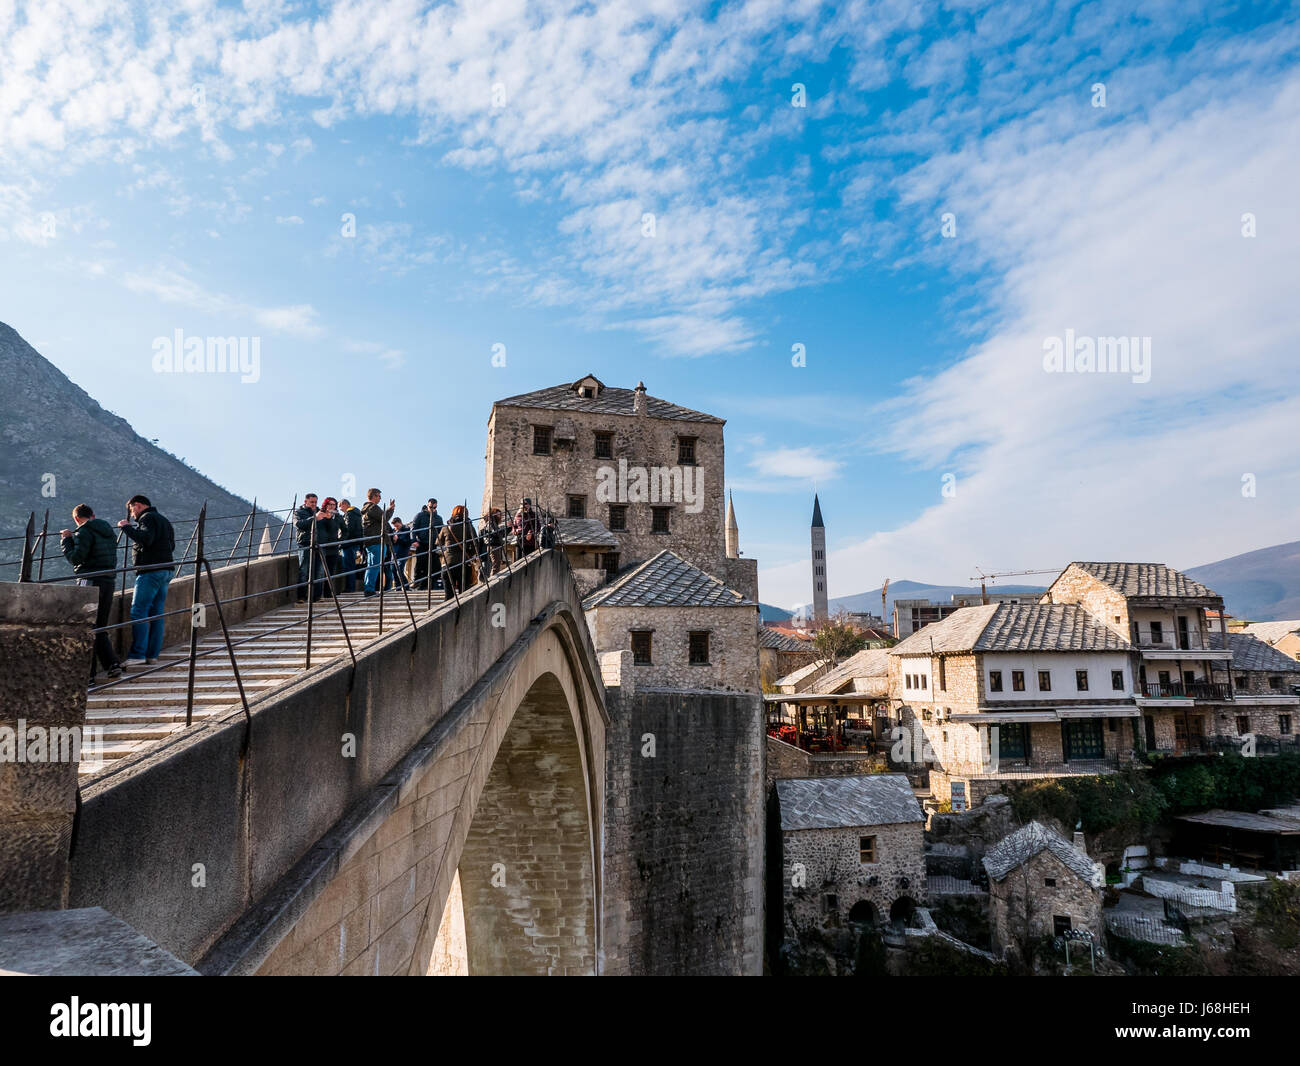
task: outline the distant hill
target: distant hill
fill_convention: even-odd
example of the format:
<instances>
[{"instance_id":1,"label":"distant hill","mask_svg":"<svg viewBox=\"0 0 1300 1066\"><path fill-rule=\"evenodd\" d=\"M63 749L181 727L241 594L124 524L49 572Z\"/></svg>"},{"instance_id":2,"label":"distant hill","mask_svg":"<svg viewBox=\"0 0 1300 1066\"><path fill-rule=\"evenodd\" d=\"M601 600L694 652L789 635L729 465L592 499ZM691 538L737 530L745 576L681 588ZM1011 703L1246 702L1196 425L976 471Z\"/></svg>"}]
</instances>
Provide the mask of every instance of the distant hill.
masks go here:
<instances>
[{"instance_id":1,"label":"distant hill","mask_svg":"<svg viewBox=\"0 0 1300 1066\"><path fill-rule=\"evenodd\" d=\"M1260 549L1185 570L1187 575L1223 596L1227 612L1235 617L1256 621L1270 621L1300 618L1300 540Z\"/></svg>"},{"instance_id":2,"label":"distant hill","mask_svg":"<svg viewBox=\"0 0 1300 1066\"><path fill-rule=\"evenodd\" d=\"M126 421L106 410L34 349L12 327L0 322L0 379L4 389L0 412L0 537L21 536L30 512L36 512L37 533L48 506L52 536L47 546L46 576L68 572L59 552L57 530L71 527L71 509L80 502L89 503L99 516L115 524L124 514L124 503L132 494L145 493L177 526L178 553L182 550L205 498L212 516L247 516L252 503L219 486L165 450L138 435ZM224 557L230 553L244 517L213 522L208 527L210 558ZM21 541L0 542L0 562L21 557ZM0 567L0 580L17 580L17 567ZM54 497L41 494L53 474Z\"/></svg>"},{"instance_id":3,"label":"distant hill","mask_svg":"<svg viewBox=\"0 0 1300 1066\"><path fill-rule=\"evenodd\" d=\"M768 604L760 602L760 606L761 618L763 622L776 621L787 621L793 617L793 612Z\"/></svg>"},{"instance_id":4,"label":"distant hill","mask_svg":"<svg viewBox=\"0 0 1300 1066\"><path fill-rule=\"evenodd\" d=\"M954 594L959 595L979 594L979 587L936 585L907 580L890 581L887 599L887 612L891 620L895 599L928 599L934 602L949 602ZM844 597L831 598L829 608L832 614L842 610L848 612L863 612L879 615L881 608L881 588ZM988 585L990 601L996 603L997 593L1043 593L1046 589L1042 586L1012 585ZM791 615L805 614L811 605L805 604L799 606Z\"/></svg>"}]
</instances>

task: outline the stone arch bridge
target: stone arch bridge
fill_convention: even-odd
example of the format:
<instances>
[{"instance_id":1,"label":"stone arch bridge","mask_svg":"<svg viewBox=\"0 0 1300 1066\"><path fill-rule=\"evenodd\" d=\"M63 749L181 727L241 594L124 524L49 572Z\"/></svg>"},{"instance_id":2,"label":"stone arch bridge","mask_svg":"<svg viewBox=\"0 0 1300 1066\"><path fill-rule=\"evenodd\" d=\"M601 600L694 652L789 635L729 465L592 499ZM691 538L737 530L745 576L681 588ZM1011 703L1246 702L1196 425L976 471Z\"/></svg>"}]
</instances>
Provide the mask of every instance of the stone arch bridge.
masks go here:
<instances>
[{"instance_id":1,"label":"stone arch bridge","mask_svg":"<svg viewBox=\"0 0 1300 1066\"><path fill-rule=\"evenodd\" d=\"M596 974L602 971L602 863L606 713L600 670L564 553L547 550L445 606L355 648L355 661L343 654L252 698L249 718L238 705L117 764L82 787L71 838L64 901L71 908L101 906L205 974Z\"/></svg>"}]
</instances>

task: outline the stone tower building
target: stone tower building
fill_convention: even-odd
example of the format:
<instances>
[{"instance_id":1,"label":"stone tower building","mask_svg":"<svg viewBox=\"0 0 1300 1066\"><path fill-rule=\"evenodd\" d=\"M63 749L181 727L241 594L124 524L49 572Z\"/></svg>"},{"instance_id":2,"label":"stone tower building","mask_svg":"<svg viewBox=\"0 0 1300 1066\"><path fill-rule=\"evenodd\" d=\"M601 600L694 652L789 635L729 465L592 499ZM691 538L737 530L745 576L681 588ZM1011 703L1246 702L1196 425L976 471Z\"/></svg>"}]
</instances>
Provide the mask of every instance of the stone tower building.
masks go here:
<instances>
[{"instance_id":1,"label":"stone tower building","mask_svg":"<svg viewBox=\"0 0 1300 1066\"><path fill-rule=\"evenodd\" d=\"M811 558L813 581L813 624L825 622L829 617L826 573L825 530L818 498L815 493L814 506L811 527Z\"/></svg>"}]
</instances>

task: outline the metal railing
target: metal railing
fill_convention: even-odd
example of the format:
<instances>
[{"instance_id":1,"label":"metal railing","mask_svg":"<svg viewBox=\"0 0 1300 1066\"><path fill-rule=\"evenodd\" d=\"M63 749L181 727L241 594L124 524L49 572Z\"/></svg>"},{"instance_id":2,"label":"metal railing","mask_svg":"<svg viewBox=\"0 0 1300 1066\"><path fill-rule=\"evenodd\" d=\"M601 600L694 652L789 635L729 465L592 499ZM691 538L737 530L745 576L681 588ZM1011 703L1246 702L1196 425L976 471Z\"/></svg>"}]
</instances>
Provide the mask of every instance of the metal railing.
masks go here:
<instances>
[{"instance_id":1,"label":"metal railing","mask_svg":"<svg viewBox=\"0 0 1300 1066\"><path fill-rule=\"evenodd\" d=\"M564 547L563 535L550 509L536 508L528 520L506 507L455 524L469 529L456 546L437 546L436 535L443 527L424 526L425 536L417 538L410 526L396 532L386 516L380 533L320 542L314 516L298 516L296 506L280 511L259 511L255 501L228 554L222 545L212 552L206 502L193 522L186 549L169 564L132 564L129 560L131 540L119 532L118 547L124 551L121 567L45 579L43 546L48 535L48 510L41 534L36 534L34 511L21 538L22 553L16 564L19 581L49 584L119 577L118 620L93 629L92 635L113 634L128 627L146 626L185 614L190 615L185 726L192 726L198 661L225 651L247 723L252 716L235 649L305 626L304 670L311 670L318 604L328 582L333 616L337 619L355 672L356 646L347 625L347 611L358 612L368 596L363 595L344 605L334 585L348 575L363 583L372 575L378 602L378 637L383 636L387 593L400 591L406 619L392 629L409 626L418 642L418 620L411 592L426 591L422 615L454 602L459 623L461 592L505 578L509 589L520 563L535 551ZM194 566L191 603L148 616L126 617L127 576L170 566L176 574L189 564ZM225 607L297 591L306 599L306 617L241 637L232 634ZM246 575L255 560L299 555L299 566L291 583L222 598L211 566L214 554L222 568L241 565ZM253 545L258 516L290 515L297 534L280 544L291 522L283 520L269 552L254 554ZM221 628L222 643L204 650L199 647L203 576ZM179 666L173 659L89 687L92 694L106 691ZM403 574L407 561L424 555L422 588ZM342 570L342 552L366 552L366 562ZM433 595L436 582L443 586L443 600L435 606ZM247 543L240 562L234 562L246 533ZM496 514L503 520L495 527L487 519ZM531 548L524 534L532 532Z\"/></svg>"},{"instance_id":2,"label":"metal railing","mask_svg":"<svg viewBox=\"0 0 1300 1066\"><path fill-rule=\"evenodd\" d=\"M1158 682L1148 682L1141 686L1143 697L1148 698L1180 698L1214 700L1227 700L1233 698L1233 691L1231 686L1225 683L1203 681L1187 682Z\"/></svg>"}]
</instances>

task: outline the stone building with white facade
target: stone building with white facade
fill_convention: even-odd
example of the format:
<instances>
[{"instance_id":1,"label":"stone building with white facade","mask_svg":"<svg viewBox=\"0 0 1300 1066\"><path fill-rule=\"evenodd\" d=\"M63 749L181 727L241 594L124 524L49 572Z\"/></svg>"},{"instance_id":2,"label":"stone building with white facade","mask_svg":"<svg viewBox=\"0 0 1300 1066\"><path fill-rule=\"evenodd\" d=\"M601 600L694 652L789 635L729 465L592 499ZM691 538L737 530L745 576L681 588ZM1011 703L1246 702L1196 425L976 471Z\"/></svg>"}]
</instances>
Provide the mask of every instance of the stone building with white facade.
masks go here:
<instances>
[{"instance_id":1,"label":"stone building with white facade","mask_svg":"<svg viewBox=\"0 0 1300 1066\"><path fill-rule=\"evenodd\" d=\"M881 922L907 918L916 905L925 903L924 815L906 777L898 774L777 780L775 787L780 840L772 842L771 876L782 878L785 933L789 937L811 928L830 927L853 921Z\"/></svg>"},{"instance_id":2,"label":"stone building with white facade","mask_svg":"<svg viewBox=\"0 0 1300 1066\"><path fill-rule=\"evenodd\" d=\"M889 688L893 719L902 731L902 763L930 767L930 787L938 802L952 801L956 782L958 798L973 806L1014 778L1095 772L1133 754L1136 711L1129 643L1074 604L992 604L962 609L942 621L932 623L889 650Z\"/></svg>"},{"instance_id":3,"label":"stone building with white facade","mask_svg":"<svg viewBox=\"0 0 1300 1066\"><path fill-rule=\"evenodd\" d=\"M1271 699L1272 694L1252 692L1249 684L1239 686L1221 595L1161 563L1072 562L1054 581L1044 596L1044 602L1081 605L1100 623L1131 643L1136 685L1135 700L1142 716L1141 743L1147 751L1186 754L1213 750L1216 741L1239 735L1237 724L1248 725L1252 732L1275 738L1281 734L1282 716L1291 714L1290 699ZM1244 656L1249 645L1238 645ZM1212 631L1209 618L1216 620Z\"/></svg>"},{"instance_id":4,"label":"stone building with white facade","mask_svg":"<svg viewBox=\"0 0 1300 1066\"><path fill-rule=\"evenodd\" d=\"M1082 848L1082 833L1073 844L1040 823L1033 821L1002 839L987 852L982 862L989 878L990 923L994 952L1001 956L1009 950L1024 955L1039 938L1060 936L1070 931L1087 931L1100 946L1103 931L1102 900L1105 867L1092 861Z\"/></svg>"}]
</instances>

